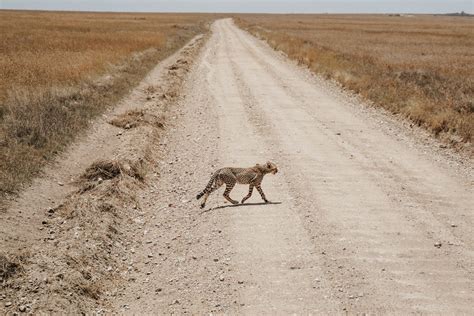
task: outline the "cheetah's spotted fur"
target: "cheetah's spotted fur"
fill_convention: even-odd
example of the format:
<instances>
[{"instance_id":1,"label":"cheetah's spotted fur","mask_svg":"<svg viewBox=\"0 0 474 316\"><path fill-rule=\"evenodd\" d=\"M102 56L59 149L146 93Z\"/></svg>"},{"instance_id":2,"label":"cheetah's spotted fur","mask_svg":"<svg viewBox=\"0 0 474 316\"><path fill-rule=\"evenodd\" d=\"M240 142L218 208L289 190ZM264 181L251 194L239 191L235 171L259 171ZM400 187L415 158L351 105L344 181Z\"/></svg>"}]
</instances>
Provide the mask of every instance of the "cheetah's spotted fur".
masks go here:
<instances>
[{"instance_id":1,"label":"cheetah's spotted fur","mask_svg":"<svg viewBox=\"0 0 474 316\"><path fill-rule=\"evenodd\" d=\"M279 171L277 167L272 161L262 165L257 164L253 167L247 168L236 168L230 167L219 169L214 173L205 189L196 196L198 200L204 196L204 199L200 208L204 208L209 195L225 183L226 187L223 195L227 200L233 204L238 204L239 202L232 199L229 195L236 183L249 185L249 193L242 199L241 204L251 197L254 186L258 190L263 200L268 203L264 193L261 187L261 183L265 175L269 173L275 174Z\"/></svg>"}]
</instances>

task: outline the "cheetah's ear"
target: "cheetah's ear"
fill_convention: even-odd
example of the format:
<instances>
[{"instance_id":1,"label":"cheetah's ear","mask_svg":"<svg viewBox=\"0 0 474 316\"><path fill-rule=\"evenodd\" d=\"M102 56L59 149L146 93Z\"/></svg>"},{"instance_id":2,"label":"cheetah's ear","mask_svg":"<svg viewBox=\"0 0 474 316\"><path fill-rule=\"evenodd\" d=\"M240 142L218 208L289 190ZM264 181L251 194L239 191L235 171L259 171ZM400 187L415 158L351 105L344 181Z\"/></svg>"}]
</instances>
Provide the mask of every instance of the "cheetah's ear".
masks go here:
<instances>
[{"instance_id":1,"label":"cheetah's ear","mask_svg":"<svg viewBox=\"0 0 474 316\"><path fill-rule=\"evenodd\" d=\"M269 161L268 160L266 164L267 168L271 168L271 162Z\"/></svg>"}]
</instances>

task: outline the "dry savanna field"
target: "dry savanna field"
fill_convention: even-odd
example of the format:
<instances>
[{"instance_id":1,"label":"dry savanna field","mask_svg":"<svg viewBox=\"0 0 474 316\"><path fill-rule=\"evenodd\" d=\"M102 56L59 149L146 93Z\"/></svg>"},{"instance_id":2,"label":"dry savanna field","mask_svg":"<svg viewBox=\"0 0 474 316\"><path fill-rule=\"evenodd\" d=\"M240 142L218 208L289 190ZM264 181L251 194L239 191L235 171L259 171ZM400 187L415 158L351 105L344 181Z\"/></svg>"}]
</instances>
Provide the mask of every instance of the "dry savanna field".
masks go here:
<instances>
[{"instance_id":1,"label":"dry savanna field","mask_svg":"<svg viewBox=\"0 0 474 316\"><path fill-rule=\"evenodd\" d=\"M63 149L82 130L86 127L92 118L117 101L142 79L145 74L159 61L181 47L195 35L205 32L212 16L195 14L142 14L41 12L17 11L0 11L0 196L16 192L21 185L26 183L41 170L42 165Z\"/></svg>"},{"instance_id":2,"label":"dry savanna field","mask_svg":"<svg viewBox=\"0 0 474 316\"><path fill-rule=\"evenodd\" d=\"M416 124L426 127L435 134L454 144L461 145L472 142L474 134L474 20L470 17L460 17L417 15L413 16L365 15L244 15L237 18L238 25L246 29L255 35L266 40L273 47L284 52L291 58L307 66L313 71L326 77L335 79L345 87L350 89L392 112L409 118Z\"/></svg>"},{"instance_id":3,"label":"dry savanna field","mask_svg":"<svg viewBox=\"0 0 474 316\"><path fill-rule=\"evenodd\" d=\"M151 67L180 47L193 36L204 31L216 16L197 14L59 13L24 11L0 11L0 147L0 195L4 197L15 192L41 170L42 165L63 149L86 127L92 118L116 102L140 80ZM474 49L473 18L431 16L333 15L238 15L235 19L239 26L268 41L271 46L326 77L336 79L341 84L394 113L400 114L456 145L471 144L474 131L474 67L472 62Z\"/></svg>"}]
</instances>

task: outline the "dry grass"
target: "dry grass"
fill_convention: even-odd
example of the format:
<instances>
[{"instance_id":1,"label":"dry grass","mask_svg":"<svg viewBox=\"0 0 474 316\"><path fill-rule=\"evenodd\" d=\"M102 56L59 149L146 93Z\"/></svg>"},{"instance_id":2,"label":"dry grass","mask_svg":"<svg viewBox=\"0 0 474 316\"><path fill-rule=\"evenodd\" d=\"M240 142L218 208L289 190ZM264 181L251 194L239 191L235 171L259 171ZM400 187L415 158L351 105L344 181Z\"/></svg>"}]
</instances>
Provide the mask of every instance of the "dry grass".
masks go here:
<instances>
[{"instance_id":1,"label":"dry grass","mask_svg":"<svg viewBox=\"0 0 474 316\"><path fill-rule=\"evenodd\" d=\"M163 118L159 118L156 116L144 110L131 110L123 114L117 116L112 119L109 123L117 127L128 129L134 128L141 125L145 125L149 124L158 127L163 128L164 126L163 122L164 120Z\"/></svg>"},{"instance_id":2,"label":"dry grass","mask_svg":"<svg viewBox=\"0 0 474 316\"><path fill-rule=\"evenodd\" d=\"M307 66L312 70L328 78L337 79L341 84L394 113L403 115L454 143L470 143L474 137L474 23L474 19L456 17L424 16L400 17L377 15L240 15L236 20L238 24L252 33L268 41L271 46L286 53L290 57Z\"/></svg>"},{"instance_id":3,"label":"dry grass","mask_svg":"<svg viewBox=\"0 0 474 316\"><path fill-rule=\"evenodd\" d=\"M23 253L15 255L8 255L3 253L3 250L0 254L0 284L5 283L9 278L14 276L18 272L23 270L23 263L26 259L27 255Z\"/></svg>"},{"instance_id":4,"label":"dry grass","mask_svg":"<svg viewBox=\"0 0 474 316\"><path fill-rule=\"evenodd\" d=\"M122 162L115 160L99 160L94 163L89 167L85 171L81 177L81 179L89 181L106 180L112 179L123 175L127 175L138 180L143 181L146 173L144 169L144 165L142 159L134 163L126 162Z\"/></svg>"},{"instance_id":5,"label":"dry grass","mask_svg":"<svg viewBox=\"0 0 474 316\"><path fill-rule=\"evenodd\" d=\"M17 312L22 304L28 314L88 314L98 312L97 308L107 304L126 283L130 275L129 267L134 255L129 249L138 247L139 243L134 236L143 224L140 220L145 214L141 208L141 197L149 185L146 180L147 172L155 168L157 156L155 151L162 129L155 119L165 117L168 111L175 103L175 96L185 81L188 67L206 40L202 39L183 49L181 56L183 62L173 64L174 71L167 71L159 85L148 87L146 94L157 101L141 106L143 110L128 112L117 115L117 119L132 122L140 120L135 132L127 133L128 143L112 152L102 154L102 159L91 163L75 181L77 190L66 197L53 207L38 211L37 215L42 219L41 224L27 223L12 210L7 210L7 214L11 213L19 225L9 223L3 230L3 242L0 251L0 296L4 296L4 302L12 302L11 306L0 305L0 314ZM38 228L43 232L32 235L30 231ZM20 259L27 248L25 259Z\"/></svg>"},{"instance_id":6,"label":"dry grass","mask_svg":"<svg viewBox=\"0 0 474 316\"><path fill-rule=\"evenodd\" d=\"M41 169L42 165L63 149L82 130L88 125L91 119L121 98L159 61L182 46L195 35L206 31L209 22L213 19L213 15L174 14L59 13L18 11L0 11L0 118L0 200L8 194L15 193L21 185L29 182Z\"/></svg>"}]
</instances>

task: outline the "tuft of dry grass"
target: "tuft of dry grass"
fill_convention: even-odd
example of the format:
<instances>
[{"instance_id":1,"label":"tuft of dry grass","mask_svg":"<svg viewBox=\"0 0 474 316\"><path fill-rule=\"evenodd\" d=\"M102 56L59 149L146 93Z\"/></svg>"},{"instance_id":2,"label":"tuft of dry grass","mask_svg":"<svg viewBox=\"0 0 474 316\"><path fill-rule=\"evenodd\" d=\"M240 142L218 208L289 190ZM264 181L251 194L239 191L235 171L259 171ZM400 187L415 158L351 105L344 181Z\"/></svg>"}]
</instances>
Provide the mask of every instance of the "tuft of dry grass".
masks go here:
<instances>
[{"instance_id":1,"label":"tuft of dry grass","mask_svg":"<svg viewBox=\"0 0 474 316\"><path fill-rule=\"evenodd\" d=\"M150 124L154 126L162 128L164 127L163 120L152 114L144 110L131 110L124 113L113 118L109 123L117 127L125 129L130 129L142 125Z\"/></svg>"},{"instance_id":2,"label":"tuft of dry grass","mask_svg":"<svg viewBox=\"0 0 474 316\"><path fill-rule=\"evenodd\" d=\"M11 277L23 269L23 263L26 259L27 255L23 253L14 255L9 255L0 253L0 283L4 283Z\"/></svg>"},{"instance_id":3,"label":"tuft of dry grass","mask_svg":"<svg viewBox=\"0 0 474 316\"><path fill-rule=\"evenodd\" d=\"M0 201L8 195L12 194L38 174L44 164L67 146L81 131L85 129L93 118L115 103L137 84L155 64L181 47L195 35L205 32L214 16L199 14L149 14L0 11L0 116Z\"/></svg>"},{"instance_id":4,"label":"tuft of dry grass","mask_svg":"<svg viewBox=\"0 0 474 316\"><path fill-rule=\"evenodd\" d=\"M235 19L240 26L268 42L273 48L283 51L291 58L307 66L313 71L327 78L335 79L344 86L396 114L404 115L415 123L428 129L436 135L444 137L453 143L468 145L474 139L474 53L474 20L470 18L431 16L338 15L240 15Z\"/></svg>"},{"instance_id":5,"label":"tuft of dry grass","mask_svg":"<svg viewBox=\"0 0 474 316\"><path fill-rule=\"evenodd\" d=\"M115 178L123 175L127 175L138 180L143 181L146 173L144 169L144 165L142 160L133 163L129 162L123 162L115 160L99 160L94 163L85 170L81 177L82 180L95 181L100 180L107 180Z\"/></svg>"}]
</instances>

